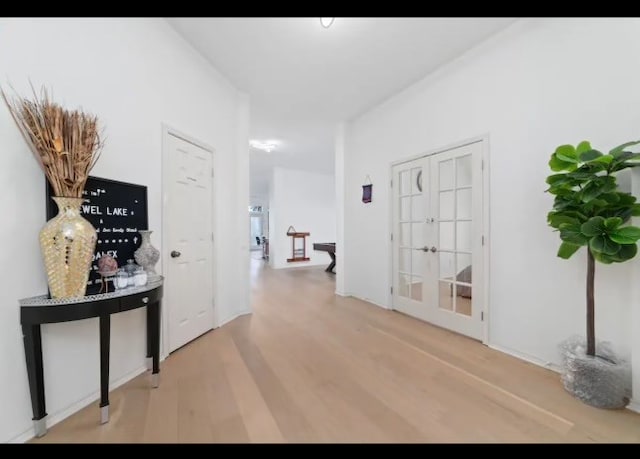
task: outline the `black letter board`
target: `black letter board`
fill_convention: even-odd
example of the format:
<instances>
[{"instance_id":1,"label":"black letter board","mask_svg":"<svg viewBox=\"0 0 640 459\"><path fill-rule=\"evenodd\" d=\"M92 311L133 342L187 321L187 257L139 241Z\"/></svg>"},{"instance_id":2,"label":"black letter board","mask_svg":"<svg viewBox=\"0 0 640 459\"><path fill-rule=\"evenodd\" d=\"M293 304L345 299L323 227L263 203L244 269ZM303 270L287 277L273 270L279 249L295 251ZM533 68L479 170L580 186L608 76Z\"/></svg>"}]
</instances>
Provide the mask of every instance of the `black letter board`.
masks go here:
<instances>
[{"instance_id":1,"label":"black letter board","mask_svg":"<svg viewBox=\"0 0 640 459\"><path fill-rule=\"evenodd\" d=\"M140 246L141 240L138 230L148 230L147 191L147 186L138 185L90 176L87 180L83 194L85 201L81 208L81 214L96 228L98 239L87 287L87 294L96 294L100 289L100 276L97 272L98 268L97 261L104 254L112 255L116 260L119 267L125 266L128 259L133 259L135 250ZM47 221L56 216L58 212L57 204L51 199L52 190L47 181Z\"/></svg>"}]
</instances>

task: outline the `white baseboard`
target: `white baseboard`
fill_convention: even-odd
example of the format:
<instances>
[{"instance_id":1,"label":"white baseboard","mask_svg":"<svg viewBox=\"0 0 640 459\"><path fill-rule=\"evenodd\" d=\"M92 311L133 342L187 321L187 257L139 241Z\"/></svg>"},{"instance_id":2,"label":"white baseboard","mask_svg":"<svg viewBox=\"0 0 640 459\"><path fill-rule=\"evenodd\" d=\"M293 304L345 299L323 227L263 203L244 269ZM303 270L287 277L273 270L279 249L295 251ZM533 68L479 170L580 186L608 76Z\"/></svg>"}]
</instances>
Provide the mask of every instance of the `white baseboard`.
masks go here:
<instances>
[{"instance_id":1,"label":"white baseboard","mask_svg":"<svg viewBox=\"0 0 640 459\"><path fill-rule=\"evenodd\" d=\"M632 399L626 408L634 412L639 413L640 413L640 401L633 399Z\"/></svg>"},{"instance_id":2,"label":"white baseboard","mask_svg":"<svg viewBox=\"0 0 640 459\"><path fill-rule=\"evenodd\" d=\"M551 362L546 362L536 357L517 351L497 345L488 342L487 346L491 348L536 365L555 372L560 373L562 368L558 365Z\"/></svg>"},{"instance_id":3,"label":"white baseboard","mask_svg":"<svg viewBox=\"0 0 640 459\"><path fill-rule=\"evenodd\" d=\"M370 299L361 297L357 295L350 294L349 296L360 300L374 305L387 310L391 310L391 308L386 305L379 303L376 302Z\"/></svg>"},{"instance_id":4,"label":"white baseboard","mask_svg":"<svg viewBox=\"0 0 640 459\"><path fill-rule=\"evenodd\" d=\"M253 312L249 309L232 315L224 319L219 321L219 323L216 328L222 327L224 325L243 315L251 314Z\"/></svg>"},{"instance_id":5,"label":"white baseboard","mask_svg":"<svg viewBox=\"0 0 640 459\"><path fill-rule=\"evenodd\" d=\"M100 396L100 391L99 389L89 395L65 408L54 413L46 416L46 424L48 429L85 407L99 400ZM126 374L120 378L110 383L109 390L112 391L134 378L147 371L146 364ZM9 440L8 443L24 443L35 437L33 426L27 430ZM96 422L99 422L99 411L96 409Z\"/></svg>"}]
</instances>

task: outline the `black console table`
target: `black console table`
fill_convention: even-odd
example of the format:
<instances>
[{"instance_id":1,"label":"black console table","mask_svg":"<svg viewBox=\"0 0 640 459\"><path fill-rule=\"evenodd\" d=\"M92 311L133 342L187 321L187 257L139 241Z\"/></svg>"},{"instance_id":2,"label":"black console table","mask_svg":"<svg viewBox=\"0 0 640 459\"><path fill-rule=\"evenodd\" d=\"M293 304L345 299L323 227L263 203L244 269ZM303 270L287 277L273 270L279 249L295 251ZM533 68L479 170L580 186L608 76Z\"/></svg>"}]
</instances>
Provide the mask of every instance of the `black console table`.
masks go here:
<instances>
[{"instance_id":1,"label":"black console table","mask_svg":"<svg viewBox=\"0 0 640 459\"><path fill-rule=\"evenodd\" d=\"M147 338L147 358L152 358L152 386L158 388L159 382L160 333L160 316L162 292L162 278L141 287L131 287L110 293L85 296L80 298L62 299L49 299L46 295L20 300L21 317L27 370L32 405L35 434L39 437L46 434L46 416L41 333L41 325L99 317L100 343L100 390L101 424L109 421L109 361L110 339L110 315L147 306L146 326Z\"/></svg>"}]
</instances>

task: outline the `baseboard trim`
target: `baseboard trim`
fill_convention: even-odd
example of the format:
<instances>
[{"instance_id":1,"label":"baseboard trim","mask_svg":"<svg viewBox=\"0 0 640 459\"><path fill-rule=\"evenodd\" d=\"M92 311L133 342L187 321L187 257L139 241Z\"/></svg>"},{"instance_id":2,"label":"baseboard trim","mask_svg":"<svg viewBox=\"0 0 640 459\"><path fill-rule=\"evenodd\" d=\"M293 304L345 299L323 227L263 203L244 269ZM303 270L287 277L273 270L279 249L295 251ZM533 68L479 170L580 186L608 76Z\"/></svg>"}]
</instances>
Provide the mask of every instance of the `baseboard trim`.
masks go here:
<instances>
[{"instance_id":1,"label":"baseboard trim","mask_svg":"<svg viewBox=\"0 0 640 459\"><path fill-rule=\"evenodd\" d=\"M512 356L521 360L523 360L536 365L555 372L557 373L561 373L561 367L551 362L546 362L536 357L517 351L497 345L488 342L487 346L493 349L498 351Z\"/></svg>"},{"instance_id":2,"label":"baseboard trim","mask_svg":"<svg viewBox=\"0 0 640 459\"><path fill-rule=\"evenodd\" d=\"M100 396L100 390L98 389L89 395L65 408L47 416L46 418L47 430L85 407L99 400ZM138 376L146 372L147 369L146 364L126 374L120 378L110 383L109 390L112 391ZM8 443L24 443L35 437L35 433L32 425L29 429L9 440ZM96 410L96 422L98 422L98 413Z\"/></svg>"},{"instance_id":3,"label":"baseboard trim","mask_svg":"<svg viewBox=\"0 0 640 459\"><path fill-rule=\"evenodd\" d=\"M633 412L640 413L640 401L632 399L626 408Z\"/></svg>"},{"instance_id":4,"label":"baseboard trim","mask_svg":"<svg viewBox=\"0 0 640 459\"><path fill-rule=\"evenodd\" d=\"M371 304L387 310L391 310L391 308L386 305L379 303L376 302L370 299L361 297L357 295L349 294L351 295L346 295L360 300Z\"/></svg>"},{"instance_id":5,"label":"baseboard trim","mask_svg":"<svg viewBox=\"0 0 640 459\"><path fill-rule=\"evenodd\" d=\"M221 327L239 317L245 315L250 314L253 312L250 310L246 310L232 315L220 321L216 328L217 328Z\"/></svg>"}]
</instances>

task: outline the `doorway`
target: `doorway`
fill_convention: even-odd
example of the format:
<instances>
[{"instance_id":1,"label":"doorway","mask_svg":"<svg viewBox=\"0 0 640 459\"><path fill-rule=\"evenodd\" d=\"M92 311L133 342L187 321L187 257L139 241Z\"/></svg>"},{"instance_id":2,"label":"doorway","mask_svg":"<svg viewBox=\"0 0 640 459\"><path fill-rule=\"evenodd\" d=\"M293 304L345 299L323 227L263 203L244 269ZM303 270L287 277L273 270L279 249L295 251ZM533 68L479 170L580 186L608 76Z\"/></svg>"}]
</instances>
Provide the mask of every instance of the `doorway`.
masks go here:
<instances>
[{"instance_id":1,"label":"doorway","mask_svg":"<svg viewBox=\"0 0 640 459\"><path fill-rule=\"evenodd\" d=\"M250 250L255 251L260 251L262 247L262 241L264 236L263 225L264 218L262 212L250 212Z\"/></svg>"},{"instance_id":2,"label":"doorway","mask_svg":"<svg viewBox=\"0 0 640 459\"><path fill-rule=\"evenodd\" d=\"M163 145L163 262L165 298L164 299L168 353L173 351L210 330L214 327L213 242L213 150L170 129L165 129Z\"/></svg>"},{"instance_id":3,"label":"doorway","mask_svg":"<svg viewBox=\"0 0 640 459\"><path fill-rule=\"evenodd\" d=\"M484 254L484 200L483 141L477 141L392 166L393 272L392 303L394 309L450 330L478 339L483 337L485 275Z\"/></svg>"}]
</instances>

